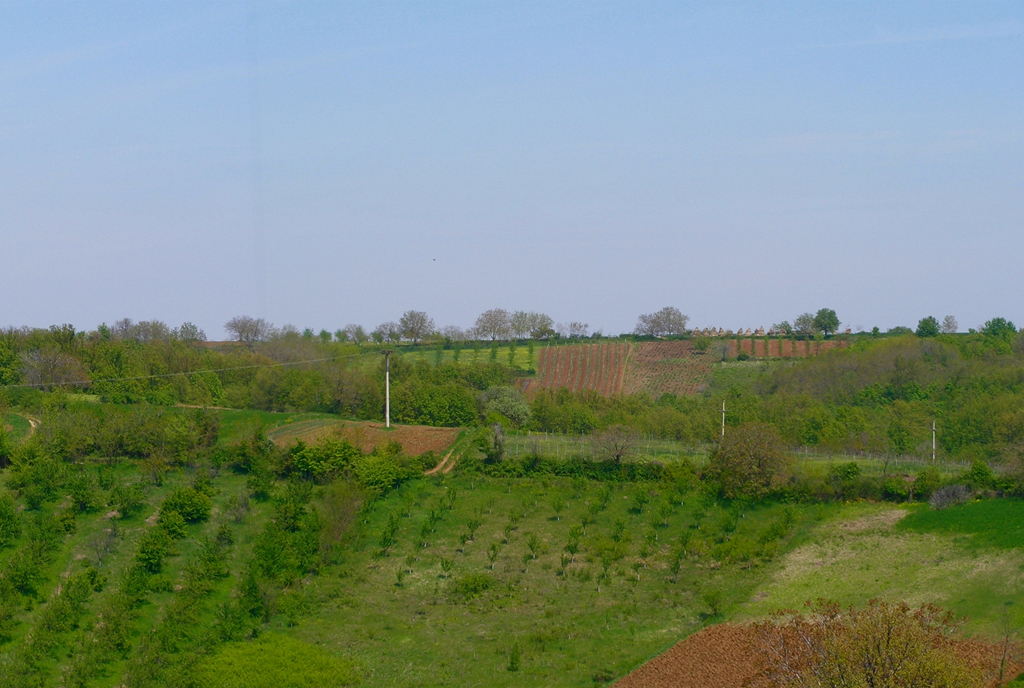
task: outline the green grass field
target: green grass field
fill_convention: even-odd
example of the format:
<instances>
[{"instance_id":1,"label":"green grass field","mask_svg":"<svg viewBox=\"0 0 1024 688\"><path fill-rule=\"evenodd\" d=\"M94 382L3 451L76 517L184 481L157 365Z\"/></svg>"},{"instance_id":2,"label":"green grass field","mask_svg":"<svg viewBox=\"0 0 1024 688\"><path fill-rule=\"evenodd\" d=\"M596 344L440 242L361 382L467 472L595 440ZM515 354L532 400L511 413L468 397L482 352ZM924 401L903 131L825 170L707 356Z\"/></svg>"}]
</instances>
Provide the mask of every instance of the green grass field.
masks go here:
<instances>
[{"instance_id":1,"label":"green grass field","mask_svg":"<svg viewBox=\"0 0 1024 688\"><path fill-rule=\"evenodd\" d=\"M822 526L811 541L787 554L774 576L741 611L742 618L758 618L777 608L800 608L806 602L823 596L847 604L862 604L874 597L918 603L935 603L969 618L968 631L998 636L1006 601L1024 600L1024 551L1019 544L1020 501L994 500L966 505L959 514L952 509L936 512L921 504L910 508L866 503L844 506L839 519ZM1024 628L1024 605L1010 605L1011 619L1017 628ZM992 533L991 526L1001 523L1009 534Z\"/></svg>"},{"instance_id":2,"label":"green grass field","mask_svg":"<svg viewBox=\"0 0 1024 688\"><path fill-rule=\"evenodd\" d=\"M27 419L22 415L11 413L0 416L0 423L9 431L11 440L15 442L19 442L27 437L31 430L31 425Z\"/></svg>"},{"instance_id":3,"label":"green grass field","mask_svg":"<svg viewBox=\"0 0 1024 688\"><path fill-rule=\"evenodd\" d=\"M924 505L856 503L735 505L668 483L623 484L563 478L494 479L454 474L413 479L360 511L349 542L318 570L283 589L263 589L270 612L259 641L197 643L191 631L177 633L161 661L162 680L170 684L199 676L210 686L275 685L302 688L353 684L380 686L593 686L612 681L711 622L753 619L821 597L859 605L874 597L938 604L970 618L967 631L996 636L1005 620L1024 629L1024 604L1006 605L1024 598L1024 501L977 501L937 512ZM94 566L103 582L90 592L74 625L62 630L38 669L39 685L58 685L82 647L88 647L103 608L120 594L120 581L169 492L194 480L193 471L175 469L146 487L145 505L136 515L118 520L99 506L80 513L43 572L37 589L12 610L9 640L0 643L0 665L17 660L27 640L47 627L47 611L67 577ZM188 526L186 536L176 541L144 599L129 618L123 651L104 658L88 685L107 688L141 680L155 638L180 626L182 595L203 542L227 523L233 538L222 576L212 579L184 618L189 628L208 629L221 622L221 611L233 598L276 502L250 500L249 511L236 520L232 504L246 492L246 475L223 469L212 477L213 507L208 522ZM219 411L222 442L232 442L256 420L271 428L330 415ZM578 438L511 434L507 447L514 457L532 449L531 440L542 441L545 454L567 453ZM87 467L101 484L147 482L135 464L94 462ZM643 456L666 461L686 455L699 463L703 457L677 443L641 442ZM797 456L802 471L821 472L843 457ZM0 550L0 572L22 555L27 519L20 539ZM65 513L69 501L64 497L44 503L42 513ZM28 423L16 415L7 421L24 437ZM260 662L272 657L284 672L261 671ZM328 486L316 486L312 503L318 503ZM382 537L390 523L394 529L394 542ZM879 467L859 458L866 473Z\"/></svg>"},{"instance_id":4,"label":"green grass field","mask_svg":"<svg viewBox=\"0 0 1024 688\"><path fill-rule=\"evenodd\" d=\"M278 412L243 410L218 410L219 428L218 442L223 445L231 444L237 442L240 436L257 424L262 425L267 432L276 428L283 427L296 422L319 419L328 419L337 420L337 415L329 414L302 412Z\"/></svg>"},{"instance_id":5,"label":"green grass field","mask_svg":"<svg viewBox=\"0 0 1024 688\"><path fill-rule=\"evenodd\" d=\"M504 481L464 477L411 483L375 504L365 521L362 537L343 564L312 582L322 606L294 629L279 629L354 658L367 684L383 686L442 686L589 685L617 677L710 621L725 617L771 575L771 558L756 555L758 535L771 525L788 534L768 547L772 555L802 541L826 509L765 506L739 514L687 494L681 501L656 485L642 487L653 495L641 514L633 509L635 486L612 485L606 507L587 525L574 561L562 566L571 532L593 505L600 505L606 484L564 480ZM398 518L397 544L382 557L376 536L391 518ZM690 539L678 573L671 572L674 553L684 532ZM507 670L515 647L521 652L518 672ZM428 518L432 511L443 516L429 533ZM478 521L472 539L463 540L473 521ZM522 514L513 529L508 516ZM720 614L711 616L710 599Z\"/></svg>"}]
</instances>

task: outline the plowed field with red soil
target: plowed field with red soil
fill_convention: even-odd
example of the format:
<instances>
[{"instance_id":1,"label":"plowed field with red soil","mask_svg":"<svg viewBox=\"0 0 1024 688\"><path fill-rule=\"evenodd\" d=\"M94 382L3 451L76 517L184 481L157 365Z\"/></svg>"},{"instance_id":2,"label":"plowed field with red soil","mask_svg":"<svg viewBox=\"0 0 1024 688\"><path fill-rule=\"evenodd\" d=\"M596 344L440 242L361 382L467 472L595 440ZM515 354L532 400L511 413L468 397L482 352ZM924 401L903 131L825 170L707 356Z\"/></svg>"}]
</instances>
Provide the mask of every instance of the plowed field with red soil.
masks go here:
<instances>
[{"instance_id":1,"label":"plowed field with red soil","mask_svg":"<svg viewBox=\"0 0 1024 688\"><path fill-rule=\"evenodd\" d=\"M423 426L395 425L387 431L382 423L341 421L332 419L317 419L292 424L272 430L267 434L278 446L286 446L299 438L309 444L325 436L341 437L348 440L365 452L370 452L379 444L387 440L395 441L401 444L405 453L411 456L418 456L430 451L440 453L447 449L455 440L460 432L460 428L444 428Z\"/></svg>"},{"instance_id":2,"label":"plowed field with red soil","mask_svg":"<svg viewBox=\"0 0 1024 688\"><path fill-rule=\"evenodd\" d=\"M616 688L740 688L765 668L753 650L754 633L750 627L722 624L707 628L682 641L632 672L614 684Z\"/></svg>"},{"instance_id":3,"label":"plowed field with red soil","mask_svg":"<svg viewBox=\"0 0 1024 688\"><path fill-rule=\"evenodd\" d=\"M667 341L663 342L642 342L635 345L626 372L623 391L628 394L644 391L656 398L663 394L689 395L702 392L710 381L714 367L713 356L708 353L696 353L689 341Z\"/></svg>"},{"instance_id":4,"label":"plowed field with red soil","mask_svg":"<svg viewBox=\"0 0 1024 688\"><path fill-rule=\"evenodd\" d=\"M743 688L765 670L765 666L757 653L757 639L753 627L723 624L707 628L678 643L670 649L641 666L613 685L617 688ZM999 646L975 640L963 640L955 642L955 649L966 664L982 670L986 678L985 685L994 688L998 685L998 672L1002 654ZM1024 666L1010 661L1005 672L1008 681L1024 670Z\"/></svg>"},{"instance_id":5,"label":"plowed field with red soil","mask_svg":"<svg viewBox=\"0 0 1024 688\"><path fill-rule=\"evenodd\" d=\"M602 343L544 347L540 352L536 379L529 386L530 392L542 388L551 389L564 387L572 391L592 390L606 396L621 392L631 344L618 342L600 342Z\"/></svg>"}]
</instances>

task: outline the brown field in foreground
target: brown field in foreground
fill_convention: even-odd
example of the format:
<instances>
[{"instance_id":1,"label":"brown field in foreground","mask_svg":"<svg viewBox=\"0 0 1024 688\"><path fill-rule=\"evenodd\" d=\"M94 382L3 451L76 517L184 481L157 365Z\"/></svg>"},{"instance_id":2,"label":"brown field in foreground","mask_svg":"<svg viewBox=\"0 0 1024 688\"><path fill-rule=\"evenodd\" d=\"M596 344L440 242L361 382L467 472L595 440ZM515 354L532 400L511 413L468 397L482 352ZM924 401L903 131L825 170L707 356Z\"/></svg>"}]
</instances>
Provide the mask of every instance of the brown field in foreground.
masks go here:
<instances>
[{"instance_id":1,"label":"brown field in foreground","mask_svg":"<svg viewBox=\"0 0 1024 688\"><path fill-rule=\"evenodd\" d=\"M752 626L721 624L707 628L678 643L668 650L642 665L614 684L616 688L743 688L765 668L756 650L756 636ZM965 663L981 668L986 672L988 686L996 687L1001 652L999 647L974 639L957 642L956 650ZM1024 670L1024 666L1012 662L1007 671L1007 681Z\"/></svg>"},{"instance_id":2,"label":"brown field in foreground","mask_svg":"<svg viewBox=\"0 0 1024 688\"><path fill-rule=\"evenodd\" d=\"M391 429L386 429L382 423L347 421L332 419L317 419L292 424L274 429L268 435L278 446L286 446L296 440L312 443L325 436L337 436L346 439L367 453L386 440L392 440L401 444L406 454L417 457L429 451L440 453L449 447L455 440L460 432L460 428L450 428L404 425L393 425Z\"/></svg>"}]
</instances>

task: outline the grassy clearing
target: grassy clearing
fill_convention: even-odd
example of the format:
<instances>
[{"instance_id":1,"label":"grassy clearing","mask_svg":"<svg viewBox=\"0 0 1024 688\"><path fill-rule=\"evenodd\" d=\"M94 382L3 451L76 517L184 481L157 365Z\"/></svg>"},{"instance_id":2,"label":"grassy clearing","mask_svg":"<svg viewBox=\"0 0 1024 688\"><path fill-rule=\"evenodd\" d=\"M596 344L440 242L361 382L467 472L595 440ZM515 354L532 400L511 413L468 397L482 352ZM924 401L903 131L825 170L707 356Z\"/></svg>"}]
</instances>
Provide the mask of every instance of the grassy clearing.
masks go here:
<instances>
[{"instance_id":1,"label":"grassy clearing","mask_svg":"<svg viewBox=\"0 0 1024 688\"><path fill-rule=\"evenodd\" d=\"M359 678L351 663L328 653L318 647L298 641L290 637L272 633L261 637L252 642L238 642L229 644L205 661L200 671L200 678L208 688L334 688L356 684Z\"/></svg>"},{"instance_id":2,"label":"grassy clearing","mask_svg":"<svg viewBox=\"0 0 1024 688\"><path fill-rule=\"evenodd\" d=\"M862 604L875 597L907 601L912 604L934 603L969 617L969 631L998 635L1005 601L1024 599L1024 551L978 547L966 538L932 532L919 532L914 522L926 507L903 508L890 505L858 504L845 507L840 519L821 528L812 541L786 555L779 570L742 610L741 618L758 618L777 608L801 608L804 602L822 597L834 599L844 604ZM1017 628L1024 627L1024 607L1015 604L1010 610Z\"/></svg>"},{"instance_id":3,"label":"grassy clearing","mask_svg":"<svg viewBox=\"0 0 1024 688\"><path fill-rule=\"evenodd\" d=\"M0 417L0 422L10 434L10 438L16 442L20 441L28 436L31 430L31 425L26 418L18 414L8 413Z\"/></svg>"},{"instance_id":4,"label":"grassy clearing","mask_svg":"<svg viewBox=\"0 0 1024 688\"><path fill-rule=\"evenodd\" d=\"M769 554L790 547L825 510L770 505L739 513L689 494L680 498L659 485L640 486L652 499L639 513L635 507L636 486L561 480L485 480L460 477L411 483L375 504L363 523L363 536L339 568L327 571L311 585L323 606L295 629L279 629L354 658L367 684L382 686L445 686L591 685L617 677L746 600L768 576L772 563L756 553L759 534L771 526L791 534L766 546ZM571 532L595 504L595 521L586 526L573 562L566 551ZM392 518L399 523L394 547L381 557L378 535ZM671 571L675 552L684 533L689 541L677 574ZM440 516L431 530L430 513ZM522 514L513 526L508 516Z\"/></svg>"},{"instance_id":5,"label":"grassy clearing","mask_svg":"<svg viewBox=\"0 0 1024 688\"><path fill-rule=\"evenodd\" d=\"M593 454L593 440L592 436L537 432L509 432L506 444L506 453L509 458L518 458L537 453L559 459L574 457L590 458ZM710 448L702 446L694 446L677 441L648 438L640 438L634 448L634 456L640 460L655 460L670 463L685 459L693 461L698 465L703 465Z\"/></svg>"},{"instance_id":6,"label":"grassy clearing","mask_svg":"<svg viewBox=\"0 0 1024 688\"><path fill-rule=\"evenodd\" d=\"M938 533L955 536L959 544L965 542L974 547L1015 548L1024 548L1024 500L1001 499L997 500L979 500L937 511L926 507L916 509L900 523L901 529L922 533Z\"/></svg>"},{"instance_id":7,"label":"grassy clearing","mask_svg":"<svg viewBox=\"0 0 1024 688\"><path fill-rule=\"evenodd\" d=\"M257 423L262 424L268 432L274 429L302 421L322 419L332 419L337 420L338 416L324 413L294 412L277 412L246 410L225 410L217 410L219 422L219 431L218 444L225 445L236 443L245 432Z\"/></svg>"},{"instance_id":8,"label":"grassy clearing","mask_svg":"<svg viewBox=\"0 0 1024 688\"><path fill-rule=\"evenodd\" d=\"M782 361L762 361L751 360L747 361L732 361L720 362L716 364L708 388L708 393L712 395L724 394L734 389L748 389L759 377L768 372L774 367L786 364Z\"/></svg>"}]
</instances>

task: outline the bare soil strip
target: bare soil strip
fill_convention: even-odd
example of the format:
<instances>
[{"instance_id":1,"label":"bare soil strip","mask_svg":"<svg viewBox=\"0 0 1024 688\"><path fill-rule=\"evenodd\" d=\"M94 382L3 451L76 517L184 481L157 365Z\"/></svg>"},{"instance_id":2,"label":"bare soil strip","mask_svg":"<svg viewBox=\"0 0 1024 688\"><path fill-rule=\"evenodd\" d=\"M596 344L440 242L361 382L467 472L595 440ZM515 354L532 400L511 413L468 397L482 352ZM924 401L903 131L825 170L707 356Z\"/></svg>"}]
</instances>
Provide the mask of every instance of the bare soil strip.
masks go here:
<instances>
[{"instance_id":1,"label":"bare soil strip","mask_svg":"<svg viewBox=\"0 0 1024 688\"><path fill-rule=\"evenodd\" d=\"M425 471L424 475L431 475L436 473L444 469L450 458L453 452L449 451L441 460L436 466L429 470ZM452 467L448 467L448 469L444 471L446 473L450 471Z\"/></svg>"},{"instance_id":2,"label":"bare soil strip","mask_svg":"<svg viewBox=\"0 0 1024 688\"><path fill-rule=\"evenodd\" d=\"M665 652L644 664L613 685L617 688L742 688L766 668L756 650L756 636L752 627L729 624L720 624L703 630L678 643ZM966 639L956 643L956 651L965 663L982 670L986 677L985 685L994 688L998 685L998 672L1002 652L999 646L974 639ZM1010 661L1006 675L1009 680L1024 671L1024 665Z\"/></svg>"}]
</instances>

